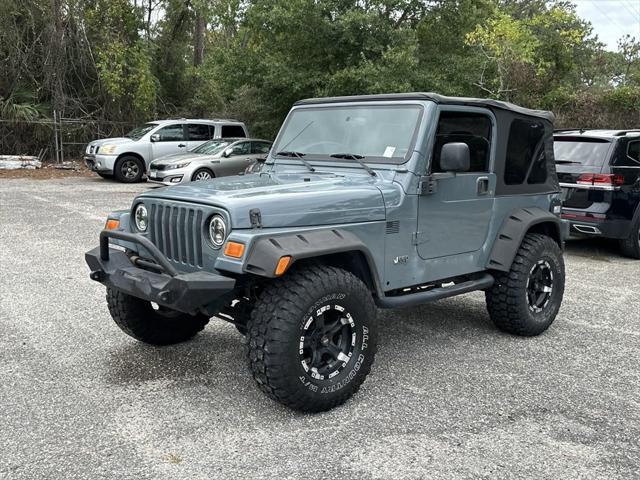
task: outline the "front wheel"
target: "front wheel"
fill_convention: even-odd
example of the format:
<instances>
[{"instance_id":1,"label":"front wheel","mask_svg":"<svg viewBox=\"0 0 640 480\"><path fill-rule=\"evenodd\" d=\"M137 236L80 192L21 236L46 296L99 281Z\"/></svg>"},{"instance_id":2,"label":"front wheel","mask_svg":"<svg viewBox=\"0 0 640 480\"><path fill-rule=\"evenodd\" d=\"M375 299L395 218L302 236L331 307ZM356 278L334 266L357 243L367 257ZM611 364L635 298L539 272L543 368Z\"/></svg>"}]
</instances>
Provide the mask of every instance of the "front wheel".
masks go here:
<instances>
[{"instance_id":1,"label":"front wheel","mask_svg":"<svg viewBox=\"0 0 640 480\"><path fill-rule=\"evenodd\" d=\"M135 183L141 181L145 170L143 162L135 156L126 155L117 160L114 166L114 175L117 180L124 183Z\"/></svg>"},{"instance_id":2,"label":"front wheel","mask_svg":"<svg viewBox=\"0 0 640 480\"><path fill-rule=\"evenodd\" d=\"M194 181L205 181L214 178L214 175L209 169L205 168L201 168L197 170L196 170L192 176L191 180Z\"/></svg>"},{"instance_id":3,"label":"front wheel","mask_svg":"<svg viewBox=\"0 0 640 480\"><path fill-rule=\"evenodd\" d=\"M107 302L110 313L117 326L126 334L139 341L154 345L168 345L186 341L194 336L205 327L210 319L203 315L193 316L155 305L150 302L129 295L111 288L107 288Z\"/></svg>"},{"instance_id":4,"label":"front wheel","mask_svg":"<svg viewBox=\"0 0 640 480\"><path fill-rule=\"evenodd\" d=\"M286 276L265 287L254 306L248 326L248 364L254 378L262 390L272 398L293 409L311 412L325 411L343 403L357 391L369 372L374 360L377 337L376 310L371 293L360 279L340 268L317 265L292 271Z\"/></svg>"},{"instance_id":5,"label":"front wheel","mask_svg":"<svg viewBox=\"0 0 640 480\"><path fill-rule=\"evenodd\" d=\"M494 324L502 331L521 336L533 336L541 334L552 324L559 310L564 293L565 273L562 251L556 242L548 236L535 233L530 233L525 236L508 272L498 272L495 276L495 283L486 293L487 308Z\"/></svg>"}]
</instances>

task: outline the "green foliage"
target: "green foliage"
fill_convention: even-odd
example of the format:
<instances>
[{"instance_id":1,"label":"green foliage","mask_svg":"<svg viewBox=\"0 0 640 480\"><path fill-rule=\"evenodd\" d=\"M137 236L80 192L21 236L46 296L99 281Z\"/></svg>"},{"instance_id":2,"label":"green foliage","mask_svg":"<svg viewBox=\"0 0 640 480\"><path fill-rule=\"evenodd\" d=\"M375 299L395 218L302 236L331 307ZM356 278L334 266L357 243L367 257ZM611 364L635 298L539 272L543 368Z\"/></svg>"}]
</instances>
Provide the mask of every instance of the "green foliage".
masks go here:
<instances>
[{"instance_id":1,"label":"green foliage","mask_svg":"<svg viewBox=\"0 0 640 480\"><path fill-rule=\"evenodd\" d=\"M0 15L0 109L3 118L31 119L50 115L54 106L66 116L132 122L171 115L236 117L247 122L253 134L272 138L292 103L303 97L408 91L436 91L448 95L489 96L558 112L560 121L581 126L607 126L614 123L640 124L640 39L622 38L617 52L605 51L588 23L578 17L573 6L566 1L523 0L197 0L4 0ZM204 45L204 57L196 55Z\"/></svg>"}]
</instances>

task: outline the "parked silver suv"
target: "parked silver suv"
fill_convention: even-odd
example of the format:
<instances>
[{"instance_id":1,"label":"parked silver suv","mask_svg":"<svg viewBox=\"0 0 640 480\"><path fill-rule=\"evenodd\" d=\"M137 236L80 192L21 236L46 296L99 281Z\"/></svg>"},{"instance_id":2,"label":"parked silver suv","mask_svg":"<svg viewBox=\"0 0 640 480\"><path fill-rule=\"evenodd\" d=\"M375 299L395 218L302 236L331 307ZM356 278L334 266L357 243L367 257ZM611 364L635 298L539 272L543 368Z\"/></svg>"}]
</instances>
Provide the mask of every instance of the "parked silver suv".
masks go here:
<instances>
[{"instance_id":1,"label":"parked silver suv","mask_svg":"<svg viewBox=\"0 0 640 480\"><path fill-rule=\"evenodd\" d=\"M230 137L248 137L247 129L243 123L235 120L216 119L212 120L196 119L175 119L150 122L134 129L123 137L102 139L92 142L87 146L84 159L88 168L94 171L104 178L114 177L120 181L128 183L137 182L141 180L151 161L167 155L186 152L211 139Z\"/></svg>"}]
</instances>

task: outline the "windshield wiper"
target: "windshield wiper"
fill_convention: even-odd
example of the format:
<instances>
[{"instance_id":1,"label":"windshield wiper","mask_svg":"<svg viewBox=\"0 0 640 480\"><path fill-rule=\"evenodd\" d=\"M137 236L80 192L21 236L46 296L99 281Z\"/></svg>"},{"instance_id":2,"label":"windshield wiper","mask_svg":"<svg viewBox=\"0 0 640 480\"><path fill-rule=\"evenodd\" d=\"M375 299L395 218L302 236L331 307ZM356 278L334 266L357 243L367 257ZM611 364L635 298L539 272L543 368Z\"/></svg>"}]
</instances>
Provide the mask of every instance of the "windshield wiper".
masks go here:
<instances>
[{"instance_id":1,"label":"windshield wiper","mask_svg":"<svg viewBox=\"0 0 640 480\"><path fill-rule=\"evenodd\" d=\"M306 154L300 152L292 151L281 151L276 153L276 156L291 157L295 157L299 159L311 172L315 172L315 168L308 162L302 157Z\"/></svg>"},{"instance_id":2,"label":"windshield wiper","mask_svg":"<svg viewBox=\"0 0 640 480\"><path fill-rule=\"evenodd\" d=\"M365 158L365 156L357 154L344 153L336 153L329 156L333 158L349 159L357 161L371 176L376 176L376 172L367 165L361 160Z\"/></svg>"}]
</instances>

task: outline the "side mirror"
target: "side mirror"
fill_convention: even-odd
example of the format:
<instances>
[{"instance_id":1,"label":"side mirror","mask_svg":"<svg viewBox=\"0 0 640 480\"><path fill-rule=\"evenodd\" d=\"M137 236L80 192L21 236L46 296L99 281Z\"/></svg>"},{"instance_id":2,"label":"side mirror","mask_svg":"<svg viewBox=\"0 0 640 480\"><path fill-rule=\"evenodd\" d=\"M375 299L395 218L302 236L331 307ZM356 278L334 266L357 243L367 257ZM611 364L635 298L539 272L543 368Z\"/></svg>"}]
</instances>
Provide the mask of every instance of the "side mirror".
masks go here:
<instances>
[{"instance_id":1,"label":"side mirror","mask_svg":"<svg viewBox=\"0 0 640 480\"><path fill-rule=\"evenodd\" d=\"M152 134L150 137L150 141L153 142L159 142L160 140L160 135L158 134Z\"/></svg>"},{"instance_id":2,"label":"side mirror","mask_svg":"<svg viewBox=\"0 0 640 480\"><path fill-rule=\"evenodd\" d=\"M223 153L223 155L222 156L226 158L230 157L233 152L233 148L227 148Z\"/></svg>"},{"instance_id":3,"label":"side mirror","mask_svg":"<svg viewBox=\"0 0 640 480\"><path fill-rule=\"evenodd\" d=\"M452 142L443 145L440 155L440 170L444 172L464 172L470 170L470 153L468 145L462 142Z\"/></svg>"}]
</instances>

